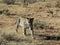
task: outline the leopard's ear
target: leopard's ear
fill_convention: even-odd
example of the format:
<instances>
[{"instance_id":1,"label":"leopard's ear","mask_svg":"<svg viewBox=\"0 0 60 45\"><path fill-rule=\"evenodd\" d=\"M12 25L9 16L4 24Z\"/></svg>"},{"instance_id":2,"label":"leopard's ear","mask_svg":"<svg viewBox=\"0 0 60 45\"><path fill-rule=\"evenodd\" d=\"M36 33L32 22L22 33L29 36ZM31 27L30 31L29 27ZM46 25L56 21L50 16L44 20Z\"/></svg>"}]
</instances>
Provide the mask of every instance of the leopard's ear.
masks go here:
<instances>
[{"instance_id":1,"label":"leopard's ear","mask_svg":"<svg viewBox=\"0 0 60 45\"><path fill-rule=\"evenodd\" d=\"M26 19L33 20L34 20L34 18L28 18Z\"/></svg>"},{"instance_id":2,"label":"leopard's ear","mask_svg":"<svg viewBox=\"0 0 60 45\"><path fill-rule=\"evenodd\" d=\"M29 19L31 18L26 18Z\"/></svg>"}]
</instances>

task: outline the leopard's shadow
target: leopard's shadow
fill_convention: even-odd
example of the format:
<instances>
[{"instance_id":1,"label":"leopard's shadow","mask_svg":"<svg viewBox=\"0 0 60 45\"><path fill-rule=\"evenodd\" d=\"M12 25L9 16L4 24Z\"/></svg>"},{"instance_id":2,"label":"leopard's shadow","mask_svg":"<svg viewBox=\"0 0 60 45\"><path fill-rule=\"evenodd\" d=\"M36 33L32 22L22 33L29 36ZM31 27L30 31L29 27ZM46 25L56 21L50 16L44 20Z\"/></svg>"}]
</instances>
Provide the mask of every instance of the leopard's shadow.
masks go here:
<instances>
[{"instance_id":1,"label":"leopard's shadow","mask_svg":"<svg viewBox=\"0 0 60 45\"><path fill-rule=\"evenodd\" d=\"M60 40L60 36L53 36L45 35L39 34L35 34L37 39L38 36L39 39L46 40Z\"/></svg>"}]
</instances>

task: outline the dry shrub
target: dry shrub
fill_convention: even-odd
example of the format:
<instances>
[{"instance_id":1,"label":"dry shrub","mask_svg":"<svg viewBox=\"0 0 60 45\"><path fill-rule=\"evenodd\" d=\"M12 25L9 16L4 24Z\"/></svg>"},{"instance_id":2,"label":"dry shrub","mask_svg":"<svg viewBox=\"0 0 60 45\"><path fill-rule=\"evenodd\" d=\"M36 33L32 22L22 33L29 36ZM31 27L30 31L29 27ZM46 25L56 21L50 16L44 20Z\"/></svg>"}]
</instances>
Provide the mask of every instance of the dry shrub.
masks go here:
<instances>
[{"instance_id":1,"label":"dry shrub","mask_svg":"<svg viewBox=\"0 0 60 45\"><path fill-rule=\"evenodd\" d=\"M56 7L60 8L60 1L59 0L55 2L57 3L56 6Z\"/></svg>"},{"instance_id":2,"label":"dry shrub","mask_svg":"<svg viewBox=\"0 0 60 45\"><path fill-rule=\"evenodd\" d=\"M48 29L53 30L54 28L54 26L50 26L50 25L44 22L40 21L36 21L35 23L34 21L34 28L37 29L43 29L47 30Z\"/></svg>"},{"instance_id":3,"label":"dry shrub","mask_svg":"<svg viewBox=\"0 0 60 45\"><path fill-rule=\"evenodd\" d=\"M56 7L60 8L60 1L58 0L54 0L56 1L50 2L51 7ZM48 3L48 5L49 5L49 4Z\"/></svg>"},{"instance_id":4,"label":"dry shrub","mask_svg":"<svg viewBox=\"0 0 60 45\"><path fill-rule=\"evenodd\" d=\"M46 24L43 22L37 21L37 19L34 23L34 27L37 29L40 29L38 28L43 29L47 28Z\"/></svg>"},{"instance_id":5,"label":"dry shrub","mask_svg":"<svg viewBox=\"0 0 60 45\"><path fill-rule=\"evenodd\" d=\"M7 45L7 42L9 41L3 40L5 39L0 39L0 45Z\"/></svg>"},{"instance_id":6,"label":"dry shrub","mask_svg":"<svg viewBox=\"0 0 60 45\"><path fill-rule=\"evenodd\" d=\"M9 4L14 4L15 2L15 0L3 0L4 3Z\"/></svg>"},{"instance_id":7,"label":"dry shrub","mask_svg":"<svg viewBox=\"0 0 60 45\"><path fill-rule=\"evenodd\" d=\"M15 34L2 34L3 39L7 40L8 41L14 41L19 42L21 40L17 37L16 36Z\"/></svg>"},{"instance_id":8,"label":"dry shrub","mask_svg":"<svg viewBox=\"0 0 60 45\"><path fill-rule=\"evenodd\" d=\"M54 7L56 7L57 3L57 1L53 1L51 2L47 2L45 6L49 8Z\"/></svg>"}]
</instances>

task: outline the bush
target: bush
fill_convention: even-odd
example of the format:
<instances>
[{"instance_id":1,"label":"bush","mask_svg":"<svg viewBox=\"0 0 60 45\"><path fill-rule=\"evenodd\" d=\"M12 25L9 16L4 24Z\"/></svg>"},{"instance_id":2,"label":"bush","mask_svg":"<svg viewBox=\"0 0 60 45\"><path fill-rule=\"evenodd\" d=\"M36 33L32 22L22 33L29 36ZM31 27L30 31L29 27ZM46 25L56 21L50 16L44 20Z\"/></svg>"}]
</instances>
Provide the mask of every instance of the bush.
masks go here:
<instances>
[{"instance_id":1,"label":"bush","mask_svg":"<svg viewBox=\"0 0 60 45\"><path fill-rule=\"evenodd\" d=\"M4 33L0 36L3 37L4 40L8 41L12 41L19 42L20 41L20 37L19 39L16 34L8 34Z\"/></svg>"},{"instance_id":2,"label":"bush","mask_svg":"<svg viewBox=\"0 0 60 45\"><path fill-rule=\"evenodd\" d=\"M3 3L10 4L14 4L15 2L15 0L2 0L5 2Z\"/></svg>"},{"instance_id":3,"label":"bush","mask_svg":"<svg viewBox=\"0 0 60 45\"><path fill-rule=\"evenodd\" d=\"M59 7L60 9L60 1L57 1L57 3L56 7Z\"/></svg>"}]
</instances>

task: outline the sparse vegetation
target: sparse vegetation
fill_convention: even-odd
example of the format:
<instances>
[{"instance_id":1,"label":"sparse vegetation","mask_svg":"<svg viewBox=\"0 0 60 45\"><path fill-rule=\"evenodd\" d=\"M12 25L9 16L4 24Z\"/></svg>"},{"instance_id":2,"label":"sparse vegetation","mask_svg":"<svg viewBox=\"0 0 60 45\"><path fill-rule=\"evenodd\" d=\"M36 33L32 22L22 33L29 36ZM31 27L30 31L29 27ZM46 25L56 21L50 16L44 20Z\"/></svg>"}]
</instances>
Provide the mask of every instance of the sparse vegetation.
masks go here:
<instances>
[{"instance_id":1,"label":"sparse vegetation","mask_svg":"<svg viewBox=\"0 0 60 45\"><path fill-rule=\"evenodd\" d=\"M60 1L55 2L57 3L56 6L57 7L59 7L60 9Z\"/></svg>"},{"instance_id":2,"label":"sparse vegetation","mask_svg":"<svg viewBox=\"0 0 60 45\"><path fill-rule=\"evenodd\" d=\"M17 38L16 35L12 34L13 35L9 34L3 34L2 36L5 40L10 41L14 41L19 42L20 39Z\"/></svg>"},{"instance_id":3,"label":"sparse vegetation","mask_svg":"<svg viewBox=\"0 0 60 45\"><path fill-rule=\"evenodd\" d=\"M0 45L60 45L60 4L59 0L55 0L53 1L49 0L51 1L49 2L46 0L30 0L26 1L28 2L28 4L27 8L23 6L24 2L24 0L17 0L17 3L21 3L19 4L21 5L17 4L18 5L14 4L15 2L15 0L6 0L6 2L2 3L1 1L0 6ZM16 27L15 23L19 16L23 15L29 17L33 17L35 21L33 24L34 24L34 35L35 39L32 39L30 36L30 32L27 28L27 34L25 39L24 37L21 30L22 30L19 26L18 33L15 32ZM20 1L22 2L19 2ZM42 2L39 2L40 1ZM48 2L45 2L46 1ZM10 5L7 5L8 4Z\"/></svg>"},{"instance_id":4,"label":"sparse vegetation","mask_svg":"<svg viewBox=\"0 0 60 45\"><path fill-rule=\"evenodd\" d=\"M5 3L9 5L10 4L14 4L15 2L15 0L3 0L4 2Z\"/></svg>"}]
</instances>

